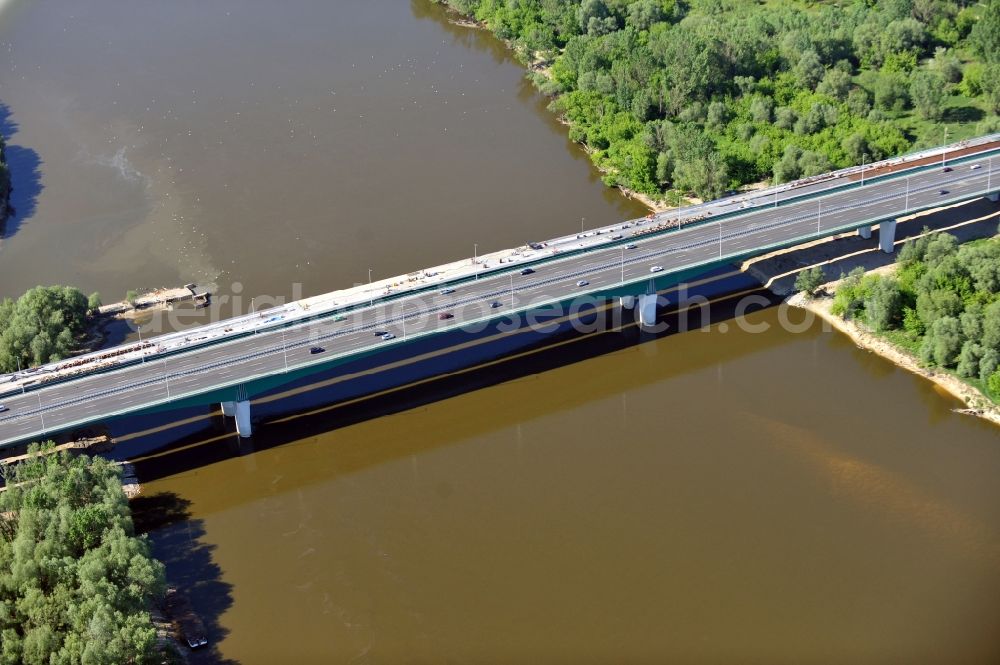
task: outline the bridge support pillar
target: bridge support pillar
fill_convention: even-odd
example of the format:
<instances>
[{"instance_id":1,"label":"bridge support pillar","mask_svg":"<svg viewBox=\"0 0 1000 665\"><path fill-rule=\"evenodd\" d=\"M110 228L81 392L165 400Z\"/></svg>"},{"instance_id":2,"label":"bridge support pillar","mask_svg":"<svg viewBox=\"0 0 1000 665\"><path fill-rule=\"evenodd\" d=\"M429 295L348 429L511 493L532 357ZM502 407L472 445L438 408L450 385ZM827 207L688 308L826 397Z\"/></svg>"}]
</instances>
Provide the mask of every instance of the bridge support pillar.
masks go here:
<instances>
[{"instance_id":1,"label":"bridge support pillar","mask_svg":"<svg viewBox=\"0 0 1000 665\"><path fill-rule=\"evenodd\" d=\"M223 401L221 405L223 416L227 417L231 417L235 416L236 412L236 401Z\"/></svg>"},{"instance_id":2,"label":"bridge support pillar","mask_svg":"<svg viewBox=\"0 0 1000 665\"><path fill-rule=\"evenodd\" d=\"M1000 198L1000 192L992 192L994 193L987 194L986 197L989 201L993 202L997 202Z\"/></svg>"},{"instance_id":3,"label":"bridge support pillar","mask_svg":"<svg viewBox=\"0 0 1000 665\"><path fill-rule=\"evenodd\" d=\"M870 239L872 236L872 228L869 224L868 226L862 226L857 229L858 236L864 239Z\"/></svg>"},{"instance_id":4,"label":"bridge support pillar","mask_svg":"<svg viewBox=\"0 0 1000 665\"><path fill-rule=\"evenodd\" d=\"M633 309L636 304L636 297L631 295L627 295L620 297L620 306L624 309Z\"/></svg>"},{"instance_id":5,"label":"bridge support pillar","mask_svg":"<svg viewBox=\"0 0 1000 665\"><path fill-rule=\"evenodd\" d=\"M639 296L638 300L639 316L639 322L642 327L654 327L656 324L656 312L658 297L656 293Z\"/></svg>"},{"instance_id":6,"label":"bridge support pillar","mask_svg":"<svg viewBox=\"0 0 1000 665\"><path fill-rule=\"evenodd\" d=\"M235 409L236 425L237 431L240 437L245 438L252 436L252 432L250 404L249 400L245 400L235 403Z\"/></svg>"},{"instance_id":7,"label":"bridge support pillar","mask_svg":"<svg viewBox=\"0 0 1000 665\"><path fill-rule=\"evenodd\" d=\"M879 229L879 244L882 251L890 254L894 252L894 244L896 225L896 220L888 220L880 222Z\"/></svg>"}]
</instances>

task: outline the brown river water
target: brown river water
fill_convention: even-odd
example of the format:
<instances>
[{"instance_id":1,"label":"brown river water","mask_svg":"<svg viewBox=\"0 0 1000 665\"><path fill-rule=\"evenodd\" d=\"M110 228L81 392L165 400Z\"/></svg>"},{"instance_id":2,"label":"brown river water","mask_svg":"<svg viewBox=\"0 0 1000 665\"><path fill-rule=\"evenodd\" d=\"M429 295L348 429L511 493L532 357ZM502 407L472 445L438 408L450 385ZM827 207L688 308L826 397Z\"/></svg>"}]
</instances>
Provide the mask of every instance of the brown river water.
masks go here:
<instances>
[{"instance_id":1,"label":"brown river water","mask_svg":"<svg viewBox=\"0 0 1000 665\"><path fill-rule=\"evenodd\" d=\"M713 329L675 335L377 418L317 431L296 419L262 430L263 439L280 431L283 443L241 455L226 453L227 440L204 443L205 462L163 474L144 487L150 501L168 505L150 535L174 582L186 588L209 626L214 649L201 657L246 663L317 662L594 662L983 663L1000 661L1000 439L996 427L953 412L955 400L816 324L788 333L773 309L750 316L765 332ZM497 42L485 34L451 25L425 0L125 3L14 0L0 6L0 98L20 209L0 244L0 295L15 295L37 283L72 283L112 298L130 288L197 281L242 294L310 294L418 267L541 238L644 213L640 206L607 189Z\"/></svg>"}]
</instances>

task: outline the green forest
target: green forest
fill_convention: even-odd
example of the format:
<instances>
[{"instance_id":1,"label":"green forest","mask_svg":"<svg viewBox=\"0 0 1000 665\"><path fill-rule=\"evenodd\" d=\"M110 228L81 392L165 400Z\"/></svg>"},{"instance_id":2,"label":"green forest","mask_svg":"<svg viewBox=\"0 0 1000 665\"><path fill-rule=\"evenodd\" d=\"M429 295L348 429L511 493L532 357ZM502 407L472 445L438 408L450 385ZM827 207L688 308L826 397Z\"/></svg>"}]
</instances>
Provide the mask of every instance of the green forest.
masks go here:
<instances>
[{"instance_id":1,"label":"green forest","mask_svg":"<svg viewBox=\"0 0 1000 665\"><path fill-rule=\"evenodd\" d=\"M16 300L7 298L0 301L0 372L12 372L18 369L63 359L78 348L80 339L87 331L87 314L92 304L77 288L60 286L44 287L40 286L31 289Z\"/></svg>"},{"instance_id":2,"label":"green forest","mask_svg":"<svg viewBox=\"0 0 1000 665\"><path fill-rule=\"evenodd\" d=\"M898 269L895 276L865 275L863 269L852 271L836 290L832 311L836 314L863 322L870 328L919 355L926 364L954 371L974 385L985 390L994 400L1000 402L1000 236L959 245L955 237L949 234L923 236L904 245L897 258Z\"/></svg>"},{"instance_id":3,"label":"green forest","mask_svg":"<svg viewBox=\"0 0 1000 665\"><path fill-rule=\"evenodd\" d=\"M554 98L551 107L569 123L571 139L585 145L608 185L619 186L674 204L689 194L708 199L743 185L763 181L781 182L900 153L1000 130L1000 0L974 3L968 0L857 0L853 2L818 2L727 0L442 0L454 9L481 22L510 45L519 59L531 68L535 85Z\"/></svg>"},{"instance_id":4,"label":"green forest","mask_svg":"<svg viewBox=\"0 0 1000 665\"><path fill-rule=\"evenodd\" d=\"M146 540L135 536L129 507L121 485L118 468L101 458L60 454L37 455L14 466L2 466L7 489L0 494L0 664L119 663L162 662L156 651L156 633L148 610L164 591L163 565L151 558Z\"/></svg>"}]
</instances>

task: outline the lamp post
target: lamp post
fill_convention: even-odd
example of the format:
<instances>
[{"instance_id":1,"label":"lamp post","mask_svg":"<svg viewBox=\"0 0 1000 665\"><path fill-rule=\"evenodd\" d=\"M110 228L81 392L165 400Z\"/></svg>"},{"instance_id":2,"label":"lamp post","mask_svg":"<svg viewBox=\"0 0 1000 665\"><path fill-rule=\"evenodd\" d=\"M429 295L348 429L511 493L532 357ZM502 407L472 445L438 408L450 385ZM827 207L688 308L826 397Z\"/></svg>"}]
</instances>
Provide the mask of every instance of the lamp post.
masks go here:
<instances>
[{"instance_id":1,"label":"lamp post","mask_svg":"<svg viewBox=\"0 0 1000 665\"><path fill-rule=\"evenodd\" d=\"M38 399L39 409L39 413L41 421L42 432L43 434L46 432L46 428L44 420L44 414L41 399L40 392L35 394Z\"/></svg>"},{"instance_id":2,"label":"lamp post","mask_svg":"<svg viewBox=\"0 0 1000 665\"><path fill-rule=\"evenodd\" d=\"M478 279L479 268L478 263L478 244L474 242L474 257L473 261L475 268L475 277L477 281Z\"/></svg>"},{"instance_id":3,"label":"lamp post","mask_svg":"<svg viewBox=\"0 0 1000 665\"><path fill-rule=\"evenodd\" d=\"M624 275L624 271L625 266L624 263L624 254L625 250L623 245L621 248L622 257L621 262L621 282L624 283L625 276Z\"/></svg>"},{"instance_id":4,"label":"lamp post","mask_svg":"<svg viewBox=\"0 0 1000 665\"><path fill-rule=\"evenodd\" d=\"M821 210L821 199L818 199L817 226L817 233L819 233L821 229L820 230Z\"/></svg>"},{"instance_id":5,"label":"lamp post","mask_svg":"<svg viewBox=\"0 0 1000 665\"><path fill-rule=\"evenodd\" d=\"M257 333L257 327L258 321L255 315L254 302L254 296L251 299L251 315L253 319L254 329L254 335L258 334Z\"/></svg>"},{"instance_id":6,"label":"lamp post","mask_svg":"<svg viewBox=\"0 0 1000 665\"><path fill-rule=\"evenodd\" d=\"M168 399L171 399L169 384L169 376L166 369L166 365L165 358L163 358L163 372L165 380L167 395Z\"/></svg>"},{"instance_id":7,"label":"lamp post","mask_svg":"<svg viewBox=\"0 0 1000 665\"><path fill-rule=\"evenodd\" d=\"M370 267L368 270L369 293L370 297L370 306L374 305L373 304L372 281L372 270Z\"/></svg>"},{"instance_id":8,"label":"lamp post","mask_svg":"<svg viewBox=\"0 0 1000 665\"><path fill-rule=\"evenodd\" d=\"M722 256L722 229L721 222L718 223L719 235L719 257L721 260Z\"/></svg>"},{"instance_id":9,"label":"lamp post","mask_svg":"<svg viewBox=\"0 0 1000 665\"><path fill-rule=\"evenodd\" d=\"M139 348L141 359L141 363L144 364L145 355L144 350L142 345L141 330L141 325L137 324L137 330L139 337Z\"/></svg>"},{"instance_id":10,"label":"lamp post","mask_svg":"<svg viewBox=\"0 0 1000 665\"><path fill-rule=\"evenodd\" d=\"M942 168L945 168L946 162L946 154L947 132L947 128L946 125L943 129L942 155Z\"/></svg>"},{"instance_id":11,"label":"lamp post","mask_svg":"<svg viewBox=\"0 0 1000 665\"><path fill-rule=\"evenodd\" d=\"M289 372L288 366L287 349L285 333L285 329L283 326L282 331L282 340L284 361L285 369L285 373Z\"/></svg>"},{"instance_id":12,"label":"lamp post","mask_svg":"<svg viewBox=\"0 0 1000 665\"><path fill-rule=\"evenodd\" d=\"M867 155L868 154L864 153L863 158L861 170L861 185L863 188L864 184L864 174L865 166Z\"/></svg>"},{"instance_id":13,"label":"lamp post","mask_svg":"<svg viewBox=\"0 0 1000 665\"><path fill-rule=\"evenodd\" d=\"M511 311L514 307L514 297L513 276L513 272L509 273L510 283L510 291Z\"/></svg>"},{"instance_id":14,"label":"lamp post","mask_svg":"<svg viewBox=\"0 0 1000 665\"><path fill-rule=\"evenodd\" d=\"M908 212L908 208L909 186L909 175L906 178L906 189L904 207L904 212Z\"/></svg>"},{"instance_id":15,"label":"lamp post","mask_svg":"<svg viewBox=\"0 0 1000 665\"><path fill-rule=\"evenodd\" d=\"M23 379L19 376L19 380L21 383L21 387L22 395L24 395L26 391L25 390ZM18 371L18 375L20 375L21 369L19 358L19 357L17 359Z\"/></svg>"}]
</instances>

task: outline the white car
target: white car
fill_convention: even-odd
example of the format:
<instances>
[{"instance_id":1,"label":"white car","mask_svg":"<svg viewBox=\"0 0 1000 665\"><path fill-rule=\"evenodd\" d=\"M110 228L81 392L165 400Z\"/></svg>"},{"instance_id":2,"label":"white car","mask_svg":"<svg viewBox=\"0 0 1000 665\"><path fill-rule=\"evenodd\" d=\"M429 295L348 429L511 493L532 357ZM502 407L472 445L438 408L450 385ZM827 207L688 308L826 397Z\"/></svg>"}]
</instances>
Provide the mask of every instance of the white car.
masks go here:
<instances>
[{"instance_id":1,"label":"white car","mask_svg":"<svg viewBox=\"0 0 1000 665\"><path fill-rule=\"evenodd\" d=\"M391 340L395 338L396 337L393 333L387 332L385 334L381 335L381 339L385 341Z\"/></svg>"},{"instance_id":2,"label":"white car","mask_svg":"<svg viewBox=\"0 0 1000 665\"><path fill-rule=\"evenodd\" d=\"M655 265L650 268L650 272L653 273L657 273L663 271L663 267L661 266Z\"/></svg>"},{"instance_id":3,"label":"white car","mask_svg":"<svg viewBox=\"0 0 1000 665\"><path fill-rule=\"evenodd\" d=\"M9 410L7 409L9 408L2 404L0 404L0 412L3 412Z\"/></svg>"},{"instance_id":4,"label":"white car","mask_svg":"<svg viewBox=\"0 0 1000 665\"><path fill-rule=\"evenodd\" d=\"M579 287L583 287L589 285L589 281L585 280L580 280L576 282L576 286Z\"/></svg>"},{"instance_id":5,"label":"white car","mask_svg":"<svg viewBox=\"0 0 1000 665\"><path fill-rule=\"evenodd\" d=\"M971 170L976 170L981 169L982 164L975 164L971 166Z\"/></svg>"}]
</instances>

